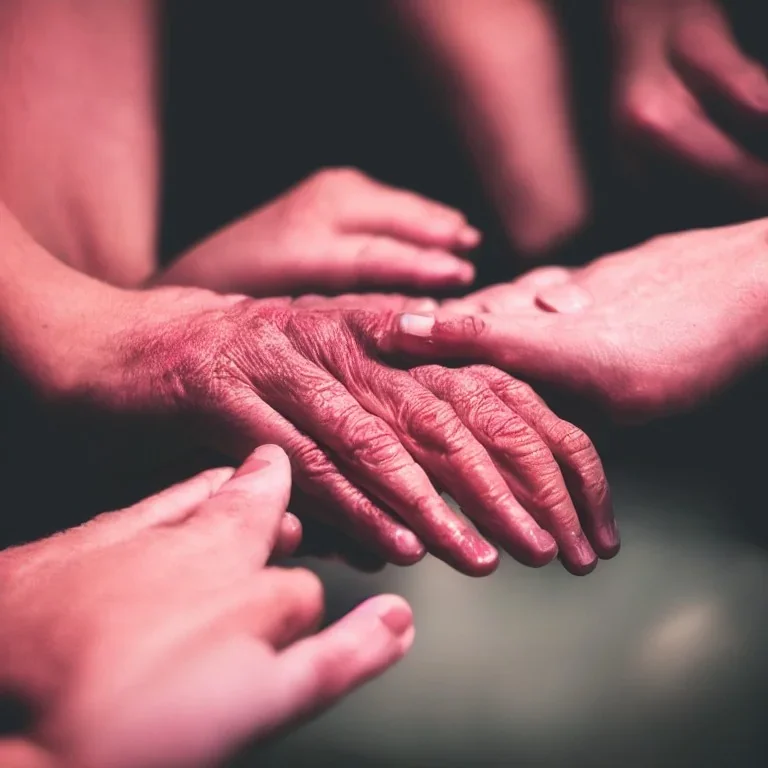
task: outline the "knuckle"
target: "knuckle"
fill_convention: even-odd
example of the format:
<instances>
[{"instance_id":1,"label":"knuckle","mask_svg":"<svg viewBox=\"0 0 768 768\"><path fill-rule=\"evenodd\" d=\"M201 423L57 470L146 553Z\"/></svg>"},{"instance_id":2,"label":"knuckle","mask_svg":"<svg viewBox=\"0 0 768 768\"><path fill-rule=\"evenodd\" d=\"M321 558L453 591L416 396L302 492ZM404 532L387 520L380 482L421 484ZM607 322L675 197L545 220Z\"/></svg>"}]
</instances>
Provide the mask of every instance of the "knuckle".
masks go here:
<instances>
[{"instance_id":1,"label":"knuckle","mask_svg":"<svg viewBox=\"0 0 768 768\"><path fill-rule=\"evenodd\" d=\"M402 469L405 464L405 452L394 434L375 416L356 413L341 422L340 429L347 458L357 464L376 471L390 473Z\"/></svg>"},{"instance_id":2,"label":"knuckle","mask_svg":"<svg viewBox=\"0 0 768 768\"><path fill-rule=\"evenodd\" d=\"M314 444L309 442L303 442L292 447L289 451L292 466L310 483L322 483L338 472L325 454Z\"/></svg>"},{"instance_id":3,"label":"knuckle","mask_svg":"<svg viewBox=\"0 0 768 768\"><path fill-rule=\"evenodd\" d=\"M405 408L404 419L406 427L415 440L427 448L437 449L447 453L452 453L461 448L463 443L464 429L455 411L449 404L431 396L426 397L416 397L409 401Z\"/></svg>"},{"instance_id":4,"label":"knuckle","mask_svg":"<svg viewBox=\"0 0 768 768\"><path fill-rule=\"evenodd\" d=\"M555 444L561 449L564 454L571 456L580 456L584 454L594 455L596 459L596 451L592 442L584 432L573 424L563 421L555 428L553 438Z\"/></svg>"},{"instance_id":5,"label":"knuckle","mask_svg":"<svg viewBox=\"0 0 768 768\"><path fill-rule=\"evenodd\" d=\"M553 474L550 478L541 479L536 488L531 495L531 503L537 509L548 513L561 524L572 523L575 519L575 515L571 513L569 498L564 487Z\"/></svg>"}]
</instances>

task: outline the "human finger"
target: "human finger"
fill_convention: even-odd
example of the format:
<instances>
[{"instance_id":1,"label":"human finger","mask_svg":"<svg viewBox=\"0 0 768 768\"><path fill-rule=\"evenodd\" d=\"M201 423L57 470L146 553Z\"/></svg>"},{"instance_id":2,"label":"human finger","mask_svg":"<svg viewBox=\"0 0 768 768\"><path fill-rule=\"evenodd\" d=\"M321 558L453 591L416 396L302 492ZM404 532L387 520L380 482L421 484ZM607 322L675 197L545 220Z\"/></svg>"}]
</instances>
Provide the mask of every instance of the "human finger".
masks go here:
<instances>
[{"instance_id":1,"label":"human finger","mask_svg":"<svg viewBox=\"0 0 768 768\"><path fill-rule=\"evenodd\" d=\"M518 524L526 531L542 528L555 540L561 560L571 572L581 575L590 571L596 566L597 558L582 528L559 466L542 437L512 408L497 395L483 378L471 369L447 369L433 364L412 369L411 374L425 386L452 405L461 420L494 461L513 496L519 503L521 514Z\"/></svg>"}]
</instances>

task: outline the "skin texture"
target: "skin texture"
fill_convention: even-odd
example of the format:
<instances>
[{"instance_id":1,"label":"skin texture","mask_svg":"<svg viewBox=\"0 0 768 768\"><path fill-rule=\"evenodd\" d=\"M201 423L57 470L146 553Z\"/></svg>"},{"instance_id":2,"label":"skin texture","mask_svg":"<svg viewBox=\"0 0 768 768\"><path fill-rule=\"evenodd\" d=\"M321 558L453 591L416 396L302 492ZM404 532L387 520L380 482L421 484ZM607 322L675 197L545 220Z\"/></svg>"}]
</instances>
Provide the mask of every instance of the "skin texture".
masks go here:
<instances>
[{"instance_id":1,"label":"skin texture","mask_svg":"<svg viewBox=\"0 0 768 768\"><path fill-rule=\"evenodd\" d=\"M0 5L0 77L3 107L0 111L0 197L44 248L79 270L117 285L136 286L148 278L156 269L160 159L157 100L158 82L158 20L160 5L152 0L35 0L5 0Z\"/></svg>"},{"instance_id":2,"label":"skin texture","mask_svg":"<svg viewBox=\"0 0 768 768\"><path fill-rule=\"evenodd\" d=\"M589 213L589 195L572 125L564 63L564 47L557 21L546 0L397 0L395 7L405 28L415 34L417 49L442 83L446 98L467 140L515 252L528 257L542 256L581 229Z\"/></svg>"},{"instance_id":3,"label":"skin texture","mask_svg":"<svg viewBox=\"0 0 768 768\"><path fill-rule=\"evenodd\" d=\"M387 365L376 352L391 327L392 311L295 308L284 299L262 301L177 286L140 291L119 290L78 274L44 252L6 212L0 230L6 246L0 249L1 344L9 363L43 401L75 418L81 431L89 421L114 424L113 437L124 446L126 425L146 424L136 443L139 452L163 439L172 451L208 446L240 459L257 443L277 443L290 455L297 487L314 499L312 514L389 561L405 564L419 560L427 549L467 574L484 575L495 569L499 553L474 527L451 511L436 489L447 490L475 523L523 563L542 566L559 552L567 568L579 574L592 569L598 556L612 556L618 546L604 473L593 447L578 429L558 419L544 405L539 424L522 424L512 378L489 370L410 372ZM520 476L513 487L505 481L504 474ZM66 304L56 300L64 290L72 300Z\"/></svg>"},{"instance_id":4,"label":"skin texture","mask_svg":"<svg viewBox=\"0 0 768 768\"><path fill-rule=\"evenodd\" d=\"M402 315L392 345L410 353L437 358L455 357L478 360L588 396L622 419L645 420L694 407L766 357L768 348L768 223L765 219L745 224L660 237L632 249L604 257L581 269L542 268L508 284L497 286L452 303L435 316Z\"/></svg>"},{"instance_id":5,"label":"skin texture","mask_svg":"<svg viewBox=\"0 0 768 768\"><path fill-rule=\"evenodd\" d=\"M768 77L764 68L739 49L720 4L714 0L609 0L608 9L614 38L615 60L613 107L616 126L626 155L635 169L648 167L648 158L657 156L697 175L713 178L731 192L737 192L750 202L764 205L768 200L768 164L751 153L743 140L751 135L763 134L768 126Z\"/></svg>"},{"instance_id":6,"label":"skin texture","mask_svg":"<svg viewBox=\"0 0 768 768\"><path fill-rule=\"evenodd\" d=\"M479 244L480 234L469 226L460 212L412 193L378 183L355 169L341 168L319 171L272 202L219 231L183 255L172 266L153 281L157 284L197 285L225 292L235 291L255 296L269 296L286 292L296 293L307 289L333 292L365 287L402 286L424 290L468 285L474 277L473 265L450 252L469 249Z\"/></svg>"},{"instance_id":7,"label":"skin texture","mask_svg":"<svg viewBox=\"0 0 768 768\"><path fill-rule=\"evenodd\" d=\"M319 634L307 637L318 626L323 608L322 585L309 570L267 567L291 490L288 457L275 445L258 448L237 472L230 469L211 470L125 510L104 514L85 525L44 540L0 553L0 693L21 698L34 714L26 732L0 739L0 762L9 768L167 768L218 764L246 740L258 740L318 712L401 659L415 637L409 605L394 595L373 598Z\"/></svg>"}]
</instances>

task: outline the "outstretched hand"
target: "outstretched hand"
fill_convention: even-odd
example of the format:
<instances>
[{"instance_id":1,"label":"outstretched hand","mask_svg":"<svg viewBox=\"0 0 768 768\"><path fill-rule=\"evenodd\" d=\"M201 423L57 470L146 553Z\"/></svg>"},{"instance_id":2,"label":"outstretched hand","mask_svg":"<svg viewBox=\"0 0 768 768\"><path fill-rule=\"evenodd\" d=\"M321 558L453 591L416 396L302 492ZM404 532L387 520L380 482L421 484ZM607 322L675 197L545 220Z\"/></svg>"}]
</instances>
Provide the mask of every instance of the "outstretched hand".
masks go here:
<instances>
[{"instance_id":1,"label":"outstretched hand","mask_svg":"<svg viewBox=\"0 0 768 768\"><path fill-rule=\"evenodd\" d=\"M27 705L34 718L26 731L0 739L0 763L5 766L60 768L166 768L217 764L247 740L261 739L324 708L399 660L413 643L412 615L406 602L395 596L375 597L320 633L307 638L316 628L323 610L322 586L308 570L266 567L278 541L290 492L290 470L286 455L273 445L257 449L239 470L211 470L130 508L101 516L88 524L44 540L0 553L0 697L14 696Z\"/></svg>"},{"instance_id":2,"label":"outstretched hand","mask_svg":"<svg viewBox=\"0 0 768 768\"><path fill-rule=\"evenodd\" d=\"M447 304L438 314L401 316L391 347L432 359L459 358L491 363L505 370L576 391L594 399L620 417L647 419L693 407L768 355L768 221L762 220L736 226L658 237L638 247L599 259L583 269L541 268L509 284L496 286Z\"/></svg>"}]
</instances>

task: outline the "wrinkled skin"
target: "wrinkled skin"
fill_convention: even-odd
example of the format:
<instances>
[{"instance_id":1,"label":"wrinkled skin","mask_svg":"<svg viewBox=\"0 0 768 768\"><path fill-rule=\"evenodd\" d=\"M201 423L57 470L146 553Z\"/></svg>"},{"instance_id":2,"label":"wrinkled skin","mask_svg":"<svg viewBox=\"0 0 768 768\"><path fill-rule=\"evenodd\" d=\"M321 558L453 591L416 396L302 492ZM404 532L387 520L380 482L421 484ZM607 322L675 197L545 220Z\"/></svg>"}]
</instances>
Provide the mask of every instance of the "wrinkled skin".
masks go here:
<instances>
[{"instance_id":1,"label":"wrinkled skin","mask_svg":"<svg viewBox=\"0 0 768 768\"><path fill-rule=\"evenodd\" d=\"M224 292L238 292L260 297L311 290L331 292L381 286L399 286L424 290L471 284L475 271L470 263L452 253L476 247L481 235L468 225L462 213L416 194L384 185L351 168L319 171L268 204L224 228L184 254L154 281L158 284L196 285Z\"/></svg>"},{"instance_id":2,"label":"wrinkled skin","mask_svg":"<svg viewBox=\"0 0 768 768\"><path fill-rule=\"evenodd\" d=\"M768 164L751 153L744 143L745 137L763 134L768 127L768 76L762 65L751 59L739 48L720 4L714 0L611 0L608 7L614 37L616 66L613 86L614 118L626 156L637 171L647 166L647 159L656 155L692 172L715 179L731 191L739 192L750 202L764 204L768 201Z\"/></svg>"},{"instance_id":3,"label":"wrinkled skin","mask_svg":"<svg viewBox=\"0 0 768 768\"><path fill-rule=\"evenodd\" d=\"M380 361L375 350L389 332L392 312L373 313L355 309L303 310L286 303L217 296L193 289L165 288L142 294L141 320L110 342L121 358L111 366L100 363L99 372L117 372L119 378L90 382L84 399L88 407L122 415L158 413L196 429L194 440L232 456L243 456L255 443L278 443L290 455L297 487L314 500L310 513L391 563L416 563L428 550L463 572L479 576L495 570L498 551L469 523L455 514L437 492L447 490L481 531L522 562L538 567L557 555L572 572L585 573L594 567L598 556L611 557L619 547L606 480L596 451L581 430L561 420L513 378L485 366L449 371L432 366L405 372Z\"/></svg>"},{"instance_id":4,"label":"wrinkled skin","mask_svg":"<svg viewBox=\"0 0 768 768\"><path fill-rule=\"evenodd\" d=\"M440 358L455 356L482 361L592 397L618 417L643 420L694 407L768 354L768 221L762 220L740 225L659 237L633 249L601 258L582 269L541 268L510 284L497 286L449 304L435 316L403 316L395 346L419 355Z\"/></svg>"},{"instance_id":5,"label":"wrinkled skin","mask_svg":"<svg viewBox=\"0 0 768 768\"><path fill-rule=\"evenodd\" d=\"M17 768L177 768L218 764L246 740L262 738L320 710L401 659L413 641L412 615L406 602L396 596L376 596L319 634L302 640L319 624L323 607L322 587L315 575L302 569L288 570L265 566L275 544L290 491L288 457L274 445L257 449L239 470L213 469L128 509L100 516L88 524L47 539L0 553L0 695L14 695L30 707L33 721L25 732L0 738L0 764Z\"/></svg>"}]
</instances>

